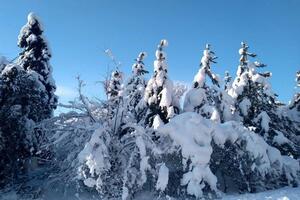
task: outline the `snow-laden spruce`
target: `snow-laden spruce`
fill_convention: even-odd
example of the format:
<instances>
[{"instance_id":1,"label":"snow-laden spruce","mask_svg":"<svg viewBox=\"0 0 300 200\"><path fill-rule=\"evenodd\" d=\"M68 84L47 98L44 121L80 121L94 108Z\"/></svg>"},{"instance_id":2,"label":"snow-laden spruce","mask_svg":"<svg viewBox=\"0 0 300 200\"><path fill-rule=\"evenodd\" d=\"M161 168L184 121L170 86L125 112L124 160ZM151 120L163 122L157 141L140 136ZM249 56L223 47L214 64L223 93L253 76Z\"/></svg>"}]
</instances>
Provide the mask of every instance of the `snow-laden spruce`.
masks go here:
<instances>
[{"instance_id":1,"label":"snow-laden spruce","mask_svg":"<svg viewBox=\"0 0 300 200\"><path fill-rule=\"evenodd\" d=\"M251 63L247 58L247 55L254 57L257 55L248 52L248 45L242 42L242 47L239 52L241 56L240 60L240 64L238 68L237 76L233 82L228 94L235 100L235 120L240 121L247 127L251 128L257 133L263 136L268 143L278 148L284 155L291 155L296 158L300 157L299 137L299 129L290 125L292 123L284 111L285 110L281 103L277 99L277 95L272 90L271 85L268 80L271 76L271 72L266 72L262 73L257 70L260 68L266 67L266 65L256 61ZM284 139L279 142L278 139L280 137Z\"/></svg>"},{"instance_id":2,"label":"snow-laden spruce","mask_svg":"<svg viewBox=\"0 0 300 200\"><path fill-rule=\"evenodd\" d=\"M121 72L117 69L111 73L111 75L110 79L107 83L107 87L106 85L105 89L108 99L113 100L111 99L116 99L121 96L122 91L122 87L123 77L122 72Z\"/></svg>"},{"instance_id":3,"label":"snow-laden spruce","mask_svg":"<svg viewBox=\"0 0 300 200\"><path fill-rule=\"evenodd\" d=\"M225 91L220 88L220 83L218 76L212 72L211 67L212 63L216 63L216 58L215 53L211 49L211 45L207 44L202 57L199 71L194 78L193 86L187 93L185 97L184 104L184 111L194 111L199 113L203 116L207 118L211 119L217 122L222 122L230 120L232 116L232 106L233 102L231 97ZM213 84L210 86L206 80L206 76L208 76Z\"/></svg>"},{"instance_id":4,"label":"snow-laden spruce","mask_svg":"<svg viewBox=\"0 0 300 200\"><path fill-rule=\"evenodd\" d=\"M134 119L138 122L140 122L144 117L146 109L147 106L143 100L145 90L147 83L144 77L144 75L149 72L145 69L145 67L144 60L147 56L146 52L141 52L135 60L136 61L132 66L132 74L128 79L124 87L125 87L123 97L124 102L122 103L126 104L127 110L127 115L131 114Z\"/></svg>"},{"instance_id":5,"label":"snow-laden spruce","mask_svg":"<svg viewBox=\"0 0 300 200\"><path fill-rule=\"evenodd\" d=\"M30 73L33 71L37 73L40 82L42 82L47 93L44 97L47 103L49 112L45 113L46 117L50 117L53 115L53 111L57 105L57 96L53 93L55 93L56 88L54 80L52 76L52 67L49 62L51 57L51 53L47 42L43 35L43 29L40 20L34 13L29 13L27 20L27 24L23 26L18 37L18 45L22 50L18 59L17 63Z\"/></svg>"},{"instance_id":6,"label":"snow-laden spruce","mask_svg":"<svg viewBox=\"0 0 300 200\"><path fill-rule=\"evenodd\" d=\"M168 77L167 60L167 56L165 52L164 53L164 48L168 46L167 40L161 40L160 44L159 44L155 54L156 58L154 62L154 74L152 78L148 82L145 91L144 99L147 104L149 108L149 112L147 114L146 123L152 126L159 126L160 122L167 123L169 119L173 117L174 115L179 113L179 109L176 104L177 104L177 100L173 93L173 83Z\"/></svg>"}]
</instances>

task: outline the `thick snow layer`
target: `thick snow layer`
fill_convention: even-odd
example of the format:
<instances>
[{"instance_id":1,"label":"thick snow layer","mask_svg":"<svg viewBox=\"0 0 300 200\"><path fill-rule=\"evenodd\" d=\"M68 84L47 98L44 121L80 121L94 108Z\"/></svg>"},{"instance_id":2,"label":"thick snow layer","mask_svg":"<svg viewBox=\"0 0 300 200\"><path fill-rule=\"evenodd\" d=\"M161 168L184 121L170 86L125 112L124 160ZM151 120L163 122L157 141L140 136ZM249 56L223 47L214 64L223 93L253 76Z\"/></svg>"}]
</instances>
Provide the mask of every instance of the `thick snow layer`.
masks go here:
<instances>
[{"instance_id":1,"label":"thick snow layer","mask_svg":"<svg viewBox=\"0 0 300 200\"><path fill-rule=\"evenodd\" d=\"M158 87L163 86L163 85L165 81L167 76L165 72L166 71L160 70L162 71L158 71L156 77L156 83Z\"/></svg>"},{"instance_id":2,"label":"thick snow layer","mask_svg":"<svg viewBox=\"0 0 300 200\"><path fill-rule=\"evenodd\" d=\"M279 189L256 193L236 194L224 194L222 198L219 199L221 200L299 200L300 194L300 188L298 187L294 188L290 187L284 187L286 188L281 188ZM134 200L141 200L139 199L148 200L152 200L157 198L154 194L147 192L140 192L142 193L136 195L136 199L135 197ZM166 200L180 200L175 198L169 197L167 197Z\"/></svg>"},{"instance_id":3,"label":"thick snow layer","mask_svg":"<svg viewBox=\"0 0 300 200\"><path fill-rule=\"evenodd\" d=\"M148 81L147 86L145 89L144 101L148 103L150 105L154 103L156 103L157 99L157 94L153 93L155 94L151 95L152 93L152 91L156 91L158 86L157 85L155 81L155 78L153 77Z\"/></svg>"},{"instance_id":4,"label":"thick snow layer","mask_svg":"<svg viewBox=\"0 0 300 200\"><path fill-rule=\"evenodd\" d=\"M237 77L234 81L232 85L232 87L229 91L228 94L234 98L236 98L243 93L244 89L244 88L248 83L248 75L247 73L243 73L242 75ZM239 68L240 70L240 67Z\"/></svg>"},{"instance_id":5,"label":"thick snow layer","mask_svg":"<svg viewBox=\"0 0 300 200\"><path fill-rule=\"evenodd\" d=\"M270 131L269 130L269 124L271 120L267 113L264 111L263 111L254 119L256 120L253 120L258 122L259 120L262 129L266 132Z\"/></svg>"},{"instance_id":6,"label":"thick snow layer","mask_svg":"<svg viewBox=\"0 0 300 200\"><path fill-rule=\"evenodd\" d=\"M206 67L208 64L211 57L210 52L210 50L206 49L203 51L203 58L202 56L201 61L202 65Z\"/></svg>"},{"instance_id":7,"label":"thick snow layer","mask_svg":"<svg viewBox=\"0 0 300 200\"><path fill-rule=\"evenodd\" d=\"M198 82L199 86L199 87L203 87L203 86L205 82L205 74L206 76L205 71L205 70L202 66L202 68L200 68L197 74L196 74L194 78L194 82Z\"/></svg>"},{"instance_id":8,"label":"thick snow layer","mask_svg":"<svg viewBox=\"0 0 300 200\"><path fill-rule=\"evenodd\" d=\"M237 76L232 85L232 87L229 91L229 95L230 95L234 98L236 98L243 93L244 89L244 87L248 85L250 81L254 83L256 83L262 86L263 87L263 91L266 95L273 96L274 96L274 94L272 90L271 85L268 81L268 77L265 77L256 71L256 64L254 63L248 63L247 67L248 67L249 70L241 74L241 68L243 67L239 66L238 69Z\"/></svg>"},{"instance_id":9,"label":"thick snow layer","mask_svg":"<svg viewBox=\"0 0 300 200\"><path fill-rule=\"evenodd\" d=\"M266 191L264 192L239 195L237 194L230 195L226 195L221 199L224 200L299 200L300 196L300 188L293 188L287 187L285 188L278 189L276 190Z\"/></svg>"},{"instance_id":10,"label":"thick snow layer","mask_svg":"<svg viewBox=\"0 0 300 200\"><path fill-rule=\"evenodd\" d=\"M222 102L221 105L220 105L223 117L223 120L226 121L232 120L233 116L233 112L232 111L234 106L234 102L235 103L233 98L225 91L220 91L221 93Z\"/></svg>"},{"instance_id":11,"label":"thick snow layer","mask_svg":"<svg viewBox=\"0 0 300 200\"><path fill-rule=\"evenodd\" d=\"M187 186L187 192L191 195L198 197L202 197L202 189L205 187L204 182L208 184L212 190L217 191L216 185L217 179L210 170L209 165L210 158L212 151L211 142L212 138L211 134L212 130L211 122L203 118L199 115L195 113L191 112L192 113L184 113L173 118L170 123L163 126L157 130L162 134L169 135L173 139L175 143L181 147L182 157L186 160L190 159L191 161L188 172L183 175L182 182L181 184ZM201 129L201 132L197 131Z\"/></svg>"},{"instance_id":12,"label":"thick snow layer","mask_svg":"<svg viewBox=\"0 0 300 200\"><path fill-rule=\"evenodd\" d=\"M212 149L210 146L212 129L211 125L208 120L206 120L196 113L191 112L189 113L184 113L173 118L169 123L163 126L158 130L160 133L169 135L174 141L174 142L182 147L182 154L186 159L190 158L194 165L199 164L206 164L209 162ZM201 129L201 132L197 131Z\"/></svg>"},{"instance_id":13,"label":"thick snow layer","mask_svg":"<svg viewBox=\"0 0 300 200\"><path fill-rule=\"evenodd\" d=\"M169 177L169 170L166 166L164 162L160 167L158 175L158 178L156 186L156 190L164 191L166 188L168 183Z\"/></svg>"},{"instance_id":14,"label":"thick snow layer","mask_svg":"<svg viewBox=\"0 0 300 200\"><path fill-rule=\"evenodd\" d=\"M160 126L164 124L163 122L159 116L160 115L156 115L154 118L153 123L153 127L155 130L159 128Z\"/></svg>"},{"instance_id":15,"label":"thick snow layer","mask_svg":"<svg viewBox=\"0 0 300 200\"><path fill-rule=\"evenodd\" d=\"M284 145L282 144L290 143L290 140L284 136L282 132L278 131L276 131L277 135L273 138L273 142L279 145Z\"/></svg>"},{"instance_id":16,"label":"thick snow layer","mask_svg":"<svg viewBox=\"0 0 300 200\"><path fill-rule=\"evenodd\" d=\"M31 28L37 23L39 29L43 31L43 26L41 21L38 16L37 16L32 12L28 14L27 20L27 24L23 26L18 37L18 44L20 44L24 37L25 39L26 37L27 42L34 41L36 36L32 34ZM49 48L48 49L50 52Z\"/></svg>"},{"instance_id":17,"label":"thick snow layer","mask_svg":"<svg viewBox=\"0 0 300 200\"><path fill-rule=\"evenodd\" d=\"M245 145L245 150L250 153L251 157L260 162L254 162L252 168L260 173L262 177L270 173L277 174L284 174L288 180L293 181L300 169L298 161L286 156L281 156L279 150L268 145L262 137L244 127L237 122L231 121L220 124L204 118L199 114L192 112L187 112L174 117L169 123L158 128L159 134L168 135L174 141L175 145L180 146L184 164L187 159L191 161L188 167L189 171L184 174L181 181L182 186L187 186L187 193L198 197L202 196L202 190L207 183L212 190L218 192L216 185L217 185L217 179L210 169L209 164L213 150L211 145L212 139L218 146L223 147L226 141Z\"/></svg>"},{"instance_id":18,"label":"thick snow layer","mask_svg":"<svg viewBox=\"0 0 300 200\"><path fill-rule=\"evenodd\" d=\"M299 163L297 164L293 163L291 169L286 168L289 164L284 161L286 158L280 154L279 150L270 146L265 142L263 138L255 133L248 130L240 125L236 122L230 121L232 122L227 122L223 124L216 126L215 131L213 137L214 141L220 146L224 145L227 140L230 140L233 144L237 141L245 141L246 146L246 150L251 153L254 158L260 159L261 165L253 165L253 169L257 169L261 174L263 176L273 170L277 173L282 173L283 169L286 176L296 176L296 170L300 171ZM298 162L296 160L292 159L293 161Z\"/></svg>"},{"instance_id":19,"label":"thick snow layer","mask_svg":"<svg viewBox=\"0 0 300 200\"><path fill-rule=\"evenodd\" d=\"M267 191L258 193L237 194L224 195L220 200L299 200L300 194L300 188L298 187L296 188L286 187L280 189ZM138 194L134 200L142 200L140 199L147 200L151 200L156 199L155 195L151 193L145 192L146 193L142 193ZM178 199L170 197L167 197L166 200L178 200Z\"/></svg>"},{"instance_id":20,"label":"thick snow layer","mask_svg":"<svg viewBox=\"0 0 300 200\"><path fill-rule=\"evenodd\" d=\"M172 102L173 83L169 80L166 80L164 85L163 89L160 94L161 94L160 108L161 107L167 107L171 106Z\"/></svg>"},{"instance_id":21,"label":"thick snow layer","mask_svg":"<svg viewBox=\"0 0 300 200\"><path fill-rule=\"evenodd\" d=\"M164 61L159 60L155 60L154 63L154 71L157 72L161 70L167 70L167 63Z\"/></svg>"},{"instance_id":22,"label":"thick snow layer","mask_svg":"<svg viewBox=\"0 0 300 200\"><path fill-rule=\"evenodd\" d=\"M36 15L32 12L30 12L27 17L27 20L30 25L34 25L32 24L36 23L36 21L40 21Z\"/></svg>"},{"instance_id":23,"label":"thick snow layer","mask_svg":"<svg viewBox=\"0 0 300 200\"><path fill-rule=\"evenodd\" d=\"M105 134L105 130L103 128L99 128L94 131L94 132L90 140L85 146L78 156L78 159L80 163L84 163L89 169L89 171L92 176L84 181L84 184L89 187L92 187L100 184L101 186L101 182L100 175L98 179L94 178L93 179L94 174L102 174L102 172L110 168L110 163L107 159L108 153L107 144L100 138Z\"/></svg>"},{"instance_id":24,"label":"thick snow layer","mask_svg":"<svg viewBox=\"0 0 300 200\"><path fill-rule=\"evenodd\" d=\"M244 98L243 101L240 102L239 107L243 116L247 116L248 114L248 109L250 108L251 104L250 100L248 98Z\"/></svg>"},{"instance_id":25,"label":"thick snow layer","mask_svg":"<svg viewBox=\"0 0 300 200\"><path fill-rule=\"evenodd\" d=\"M214 106L213 108L212 111L213 109L212 114L210 119L215 122L220 122L220 115L218 111Z\"/></svg>"},{"instance_id":26,"label":"thick snow layer","mask_svg":"<svg viewBox=\"0 0 300 200\"><path fill-rule=\"evenodd\" d=\"M205 90L202 88L192 88L186 93L184 103L183 110L186 112L191 112L195 110L193 109L197 106L201 105L201 104L206 97Z\"/></svg>"},{"instance_id":27,"label":"thick snow layer","mask_svg":"<svg viewBox=\"0 0 300 200\"><path fill-rule=\"evenodd\" d=\"M151 168L148 162L149 156L147 156L146 151L146 147L144 142L141 136L138 136L136 139L136 144L139 150L140 158L141 158L140 165L140 170L142 175L141 178L141 183L139 184L143 185L146 181L147 180L146 171Z\"/></svg>"}]
</instances>

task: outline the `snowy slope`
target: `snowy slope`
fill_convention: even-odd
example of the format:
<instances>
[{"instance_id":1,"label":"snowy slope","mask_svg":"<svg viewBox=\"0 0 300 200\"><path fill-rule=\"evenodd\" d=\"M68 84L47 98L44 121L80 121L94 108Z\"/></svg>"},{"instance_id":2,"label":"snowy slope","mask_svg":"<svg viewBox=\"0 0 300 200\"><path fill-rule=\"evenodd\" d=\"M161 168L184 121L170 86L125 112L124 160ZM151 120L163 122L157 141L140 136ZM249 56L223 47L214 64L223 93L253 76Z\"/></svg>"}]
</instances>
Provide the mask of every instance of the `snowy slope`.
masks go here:
<instances>
[{"instance_id":1,"label":"snowy slope","mask_svg":"<svg viewBox=\"0 0 300 200\"><path fill-rule=\"evenodd\" d=\"M300 198L300 189L299 187L295 188L285 187L287 188L283 188L276 190L268 191L259 193L251 194L249 193L241 195L227 195L222 198L224 200L299 200Z\"/></svg>"}]
</instances>

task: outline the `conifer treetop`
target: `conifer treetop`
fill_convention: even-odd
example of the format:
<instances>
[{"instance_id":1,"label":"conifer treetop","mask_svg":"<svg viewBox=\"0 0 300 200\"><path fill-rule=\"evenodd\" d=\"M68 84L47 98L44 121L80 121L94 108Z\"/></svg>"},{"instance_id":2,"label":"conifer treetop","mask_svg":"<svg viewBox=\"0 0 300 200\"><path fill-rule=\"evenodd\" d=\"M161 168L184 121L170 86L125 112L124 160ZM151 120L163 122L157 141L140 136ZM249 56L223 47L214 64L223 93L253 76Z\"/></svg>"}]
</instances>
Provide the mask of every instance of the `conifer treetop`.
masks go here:
<instances>
[{"instance_id":1,"label":"conifer treetop","mask_svg":"<svg viewBox=\"0 0 300 200\"><path fill-rule=\"evenodd\" d=\"M300 72L299 70L296 74L296 77L297 87L300 87Z\"/></svg>"},{"instance_id":2,"label":"conifer treetop","mask_svg":"<svg viewBox=\"0 0 300 200\"><path fill-rule=\"evenodd\" d=\"M145 52L141 52L135 60L136 62L133 64L132 69L132 73L135 75L140 76L138 75L142 75L144 74L149 72L145 70L144 67L144 61L143 63L144 58L148 57L147 56L147 53Z\"/></svg>"},{"instance_id":3,"label":"conifer treetop","mask_svg":"<svg viewBox=\"0 0 300 200\"><path fill-rule=\"evenodd\" d=\"M203 52L203 57L202 55L201 62L200 67L201 67L198 72L194 78L194 88L201 87L205 86L205 76L208 75L214 84L218 86L219 88L219 83L218 78L216 75L211 72L211 63L218 63L215 61L217 58L215 55L215 51L214 53L211 49L211 45L207 43Z\"/></svg>"},{"instance_id":4,"label":"conifer treetop","mask_svg":"<svg viewBox=\"0 0 300 200\"><path fill-rule=\"evenodd\" d=\"M241 57L240 58L240 65L243 66L247 65L248 61L248 56L252 57L256 57L256 54L252 53L249 53L248 51L249 47L245 42L241 42L241 48L239 49L239 53Z\"/></svg>"},{"instance_id":5,"label":"conifer treetop","mask_svg":"<svg viewBox=\"0 0 300 200\"><path fill-rule=\"evenodd\" d=\"M34 41L35 37L42 35L43 31L44 31L42 25L41 21L38 16L37 16L32 12L28 14L27 21L27 22L22 28L18 37L18 46L22 48L27 46L30 42Z\"/></svg>"}]
</instances>

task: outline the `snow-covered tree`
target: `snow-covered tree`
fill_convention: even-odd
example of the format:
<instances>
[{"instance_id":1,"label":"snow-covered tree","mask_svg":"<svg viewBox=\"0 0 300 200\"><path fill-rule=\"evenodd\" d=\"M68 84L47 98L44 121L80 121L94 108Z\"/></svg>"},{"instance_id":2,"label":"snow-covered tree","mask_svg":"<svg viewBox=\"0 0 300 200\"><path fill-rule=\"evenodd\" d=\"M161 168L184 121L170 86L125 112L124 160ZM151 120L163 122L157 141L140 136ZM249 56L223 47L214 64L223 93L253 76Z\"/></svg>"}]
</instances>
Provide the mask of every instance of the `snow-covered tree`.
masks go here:
<instances>
[{"instance_id":1,"label":"snow-covered tree","mask_svg":"<svg viewBox=\"0 0 300 200\"><path fill-rule=\"evenodd\" d=\"M45 130L49 140L43 146L52 150L52 157L49 162L51 167L47 167L49 175L41 184L51 191L63 191L67 196L76 194L76 198L89 197L104 199L143 199L139 196L142 192L163 198L191 199L196 198L214 198L219 196L221 192L253 192L280 187L287 185L297 185L300 170L298 161L289 156L281 155L277 149L267 144L263 137L245 127L239 122L223 120L210 120L195 112L185 112L168 119L166 124L161 123L156 128L155 133L157 137L153 137L153 128L140 123L132 112L139 108L145 84L142 74L138 74L139 69L145 70L142 62L145 54L141 53L133 66L133 74L122 87L120 76L112 76L110 83L112 93L108 95L109 99L102 101L91 101L79 91L79 100L63 106L78 110L78 112L71 112L62 114L39 124ZM201 89L205 86L215 92L206 94L208 105L214 108L220 116L224 115L220 96L228 92L215 85L204 82L202 88L195 84L197 89ZM172 87L172 106L179 106L178 100L186 88L179 84ZM160 76L167 77L166 67L158 67L152 81L158 81ZM111 105L117 105L112 112L108 111ZM260 114L258 119L265 119L264 114ZM191 97L195 99L202 97L196 95ZM164 112L158 103L157 108ZM163 99L157 96L157 102ZM126 134L119 134L125 130ZM235 89L228 87L229 91ZM153 93L153 95L166 93Z\"/></svg>"},{"instance_id":2,"label":"snow-covered tree","mask_svg":"<svg viewBox=\"0 0 300 200\"><path fill-rule=\"evenodd\" d=\"M146 52L141 52L135 60L136 61L132 66L132 75L128 79L124 85L124 92L122 92L121 102L119 106L120 120L120 127L118 127L118 130L120 138L127 134L129 134L135 130L127 125L136 123L139 124L143 124L145 119L145 115L147 111L147 106L143 98L146 86L146 82L144 78L144 74L149 72L145 70L145 66L143 61L146 56Z\"/></svg>"},{"instance_id":3,"label":"snow-covered tree","mask_svg":"<svg viewBox=\"0 0 300 200\"><path fill-rule=\"evenodd\" d=\"M110 79L107 83L107 85L105 89L108 99L109 100L114 100L118 99L121 95L122 91L122 83L123 79L122 72L121 72L118 70L114 70L111 75Z\"/></svg>"},{"instance_id":4,"label":"snow-covered tree","mask_svg":"<svg viewBox=\"0 0 300 200\"><path fill-rule=\"evenodd\" d=\"M280 104L277 100L277 95L273 92L268 79L272 74L269 72L262 73L258 72L258 68L264 68L266 65L256 61L254 62L247 61L247 55L256 56L256 54L248 53L248 45L242 42L242 47L239 52L241 55L240 64L238 68L237 76L234 81L230 90L229 93L235 100L235 114L236 119L242 121L245 126L254 130L265 138L268 143L277 147L280 149L281 153L288 155L292 155L296 157L300 155L299 148L294 138L296 130L291 130L286 124L288 119L280 113Z\"/></svg>"},{"instance_id":5,"label":"snow-covered tree","mask_svg":"<svg viewBox=\"0 0 300 200\"><path fill-rule=\"evenodd\" d=\"M38 122L45 118L45 113L48 113L48 108L46 99L40 97L47 95L46 91L42 82L40 82L38 74L33 71L28 72L18 65L12 63L5 66L0 75L0 119L4 119L0 123L0 141L2 148L0 146L0 163L1 167L0 171L1 181L5 182L8 180L14 181L18 177L17 175L26 172L26 163L31 154L38 150L39 142L33 130L35 122Z\"/></svg>"},{"instance_id":6,"label":"snow-covered tree","mask_svg":"<svg viewBox=\"0 0 300 200\"><path fill-rule=\"evenodd\" d=\"M6 123L0 123L1 142L2 144L0 161L3 169L0 169L1 179L5 183L8 179L12 182L19 180L19 174L24 175L27 171L32 155L39 151L40 143L44 138L35 131L35 124L43 120L52 116L57 103L57 98L54 93L56 88L52 76L52 69L49 63L51 55L47 44L42 35L43 31L39 20L32 12L28 16L28 22L21 30L19 35L18 46L23 49L18 58L17 64L13 63L9 63L6 59L1 58L0 65L0 118L5 119Z\"/></svg>"},{"instance_id":7,"label":"snow-covered tree","mask_svg":"<svg viewBox=\"0 0 300 200\"><path fill-rule=\"evenodd\" d=\"M201 61L200 68L198 72L195 76L194 79L193 86L187 93L184 102L184 108L183 108L185 112L191 111L195 111L208 118L212 116L213 109L214 109L212 105L213 103L213 98L209 99L209 96L211 96L211 91L207 84L206 83L206 75L207 75L211 78L213 83L218 83L216 76L211 72L211 63L216 63L215 61L216 57L214 56L214 52L210 50L210 46L211 45L207 44L205 50L203 51L203 55Z\"/></svg>"},{"instance_id":8,"label":"snow-covered tree","mask_svg":"<svg viewBox=\"0 0 300 200\"><path fill-rule=\"evenodd\" d=\"M145 70L145 65L143 61L146 56L147 56L146 52L141 52L135 60L136 61L132 66L132 74L125 85L124 92L123 97L124 95L124 102L126 105L127 115L130 113L134 119L138 122L140 121L145 113L144 113L146 106L144 103L143 98L145 90L147 84L145 79L143 75L149 72Z\"/></svg>"},{"instance_id":9,"label":"snow-covered tree","mask_svg":"<svg viewBox=\"0 0 300 200\"><path fill-rule=\"evenodd\" d=\"M242 192L251 191L257 191L295 184L299 175L299 165L297 161L287 156L281 156L278 150L268 145L262 137L248 130L236 122L215 123L196 113L183 113L171 119L169 123L158 128L157 133L161 138L157 141L153 141L151 133L141 126L133 123L125 124L133 130L130 134L124 135L121 142L115 137L100 108L95 115L97 123L91 125L88 119L81 115L77 116L73 113L65 114L53 121L55 125L53 141L57 149L60 161L60 174L54 174L56 181L53 190L59 185L74 185L72 177L76 176L80 183L77 187L77 196L90 194L97 197L97 191L100 199L126 199L138 198L139 193L146 192L162 197L197 198L211 198L219 195L219 191L227 192L236 191ZM63 147L67 149L64 151L58 150ZM75 142L70 142L70 138L74 138ZM68 157L68 163L64 158Z\"/></svg>"},{"instance_id":10,"label":"snow-covered tree","mask_svg":"<svg viewBox=\"0 0 300 200\"><path fill-rule=\"evenodd\" d=\"M46 99L48 107L48 111L45 117L49 117L52 116L53 112L57 105L57 97L54 93L56 89L55 83L52 76L52 67L49 62L51 57L51 53L48 45L43 35L43 29L40 20L35 14L31 13L28 16L28 20L26 25L21 29L18 39L18 46L23 49L18 59L18 64L22 67L29 72L32 71L36 72L40 81L42 82L46 91L46 95L40 97Z\"/></svg>"},{"instance_id":11,"label":"snow-covered tree","mask_svg":"<svg viewBox=\"0 0 300 200\"><path fill-rule=\"evenodd\" d=\"M149 111L147 114L146 124L157 127L161 122L168 123L169 119L173 117L175 114L179 113L179 108L174 105L174 103L176 100L173 94L173 83L168 77L167 60L166 62L167 56L163 50L168 44L167 40L161 40L160 45L159 43L158 48L156 51L156 59L154 62L154 74L152 78L148 82L145 92L144 99L149 107Z\"/></svg>"},{"instance_id":12,"label":"snow-covered tree","mask_svg":"<svg viewBox=\"0 0 300 200\"><path fill-rule=\"evenodd\" d=\"M244 42L241 42L241 46L242 45L240 49L239 50L240 57L239 62L240 60L240 65L238 66L237 75L238 76L240 76L246 69L247 71L248 60L248 56L252 57L256 57L256 54L248 52L248 50L249 46Z\"/></svg>"},{"instance_id":13,"label":"snow-covered tree","mask_svg":"<svg viewBox=\"0 0 300 200\"><path fill-rule=\"evenodd\" d=\"M210 50L210 46L211 45L207 44L205 49L203 52L203 56L201 60L200 68L194 79L193 87L190 89L186 95L184 103L184 111L195 111L205 117L211 119L215 121L225 121L230 119L231 114L231 110L230 106L231 102L231 99L225 91L221 89L219 81L218 76L214 74L211 70L211 64L216 62L216 57L214 52ZM206 81L206 76L208 76L213 84L210 86Z\"/></svg>"},{"instance_id":14,"label":"snow-covered tree","mask_svg":"<svg viewBox=\"0 0 300 200\"><path fill-rule=\"evenodd\" d=\"M228 71L225 72L224 83L224 90L227 91L231 89L232 83L232 78Z\"/></svg>"}]
</instances>

